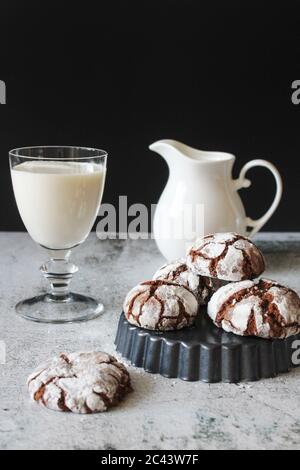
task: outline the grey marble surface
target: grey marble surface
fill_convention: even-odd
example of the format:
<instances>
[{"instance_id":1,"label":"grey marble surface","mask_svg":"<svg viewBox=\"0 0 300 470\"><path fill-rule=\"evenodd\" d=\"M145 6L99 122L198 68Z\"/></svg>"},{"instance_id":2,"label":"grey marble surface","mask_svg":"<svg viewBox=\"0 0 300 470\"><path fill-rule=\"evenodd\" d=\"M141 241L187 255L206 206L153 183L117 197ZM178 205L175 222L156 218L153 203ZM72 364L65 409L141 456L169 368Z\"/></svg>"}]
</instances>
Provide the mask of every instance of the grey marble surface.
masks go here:
<instances>
[{"instance_id":1,"label":"grey marble surface","mask_svg":"<svg viewBox=\"0 0 300 470\"><path fill-rule=\"evenodd\" d=\"M105 302L106 310L102 317L84 324L60 325L47 325L31 323L16 316L14 306L17 301L34 293L41 292L45 287L38 270L45 254L24 234L0 233L0 340L6 344L6 363L0 366L0 449L7 449L240 449L300 449L300 368L277 378L249 384L218 384L188 383L149 374L129 366L133 382L134 391L121 405L106 413L83 416L48 411L30 401L25 384L27 376L39 363L61 351L101 349L114 354L114 338L124 296L129 288L141 280L149 278L163 260L152 240L134 241L99 241L93 233L86 243L74 251L73 260L79 265L80 270L73 282L73 289L96 296ZM260 234L257 238L258 244L265 250L268 267L265 274L287 284L299 292L300 264L300 234Z\"/></svg>"}]
</instances>

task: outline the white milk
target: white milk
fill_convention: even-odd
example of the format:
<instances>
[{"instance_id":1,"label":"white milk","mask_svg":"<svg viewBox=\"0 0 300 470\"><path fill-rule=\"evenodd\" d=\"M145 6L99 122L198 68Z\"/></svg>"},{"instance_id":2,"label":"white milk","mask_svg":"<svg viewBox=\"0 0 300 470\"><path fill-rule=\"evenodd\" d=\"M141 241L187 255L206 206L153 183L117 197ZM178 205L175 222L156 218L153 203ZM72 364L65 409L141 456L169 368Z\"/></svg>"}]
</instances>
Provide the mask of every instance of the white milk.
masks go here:
<instances>
[{"instance_id":1,"label":"white milk","mask_svg":"<svg viewBox=\"0 0 300 470\"><path fill-rule=\"evenodd\" d=\"M57 249L63 249L70 248L82 242L88 235L94 223L99 210L103 192L105 179L105 168L99 164L80 162L38 161L29 161L15 166L11 171L14 193L19 211L25 226L31 237L38 243L48 248Z\"/></svg>"}]
</instances>

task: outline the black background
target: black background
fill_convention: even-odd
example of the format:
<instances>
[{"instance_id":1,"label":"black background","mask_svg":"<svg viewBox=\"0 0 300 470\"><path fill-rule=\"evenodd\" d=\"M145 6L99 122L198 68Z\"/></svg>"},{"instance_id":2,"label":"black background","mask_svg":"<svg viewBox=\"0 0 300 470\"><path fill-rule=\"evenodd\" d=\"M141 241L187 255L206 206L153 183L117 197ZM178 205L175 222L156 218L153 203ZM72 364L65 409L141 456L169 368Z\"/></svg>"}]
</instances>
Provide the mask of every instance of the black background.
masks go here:
<instances>
[{"instance_id":1,"label":"black background","mask_svg":"<svg viewBox=\"0 0 300 470\"><path fill-rule=\"evenodd\" d=\"M7 104L0 107L0 230L24 230L17 211L11 190L7 153L10 148L29 145L83 145L103 148L109 151L109 168L104 201L117 204L119 195L128 195L129 203L140 202L148 204L156 203L169 174L166 165L159 156L148 150L148 144L162 138L177 139L197 148L233 152L237 157L234 176L246 161L253 158L266 158L275 163L284 178L284 196L279 209L264 229L271 230L300 230L299 212L300 156L300 106L293 105L291 83L300 77L300 10L295 2L217 2L161 0L84 1L77 3L69 1L32 1L0 0L0 78L7 84ZM251 188L241 193L250 217L262 215L271 202L275 188L272 177L266 170L254 169L248 175L256 180Z\"/></svg>"}]
</instances>

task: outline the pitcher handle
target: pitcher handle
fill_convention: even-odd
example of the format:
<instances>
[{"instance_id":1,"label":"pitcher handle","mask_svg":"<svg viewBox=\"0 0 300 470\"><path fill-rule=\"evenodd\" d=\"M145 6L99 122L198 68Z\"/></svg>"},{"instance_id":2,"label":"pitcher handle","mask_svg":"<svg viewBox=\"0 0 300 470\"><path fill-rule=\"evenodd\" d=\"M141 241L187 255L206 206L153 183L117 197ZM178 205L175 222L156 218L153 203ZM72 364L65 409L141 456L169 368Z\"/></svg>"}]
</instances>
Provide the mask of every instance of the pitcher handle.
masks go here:
<instances>
[{"instance_id":1,"label":"pitcher handle","mask_svg":"<svg viewBox=\"0 0 300 470\"><path fill-rule=\"evenodd\" d=\"M254 220L246 216L246 226L253 228L248 232L248 236L252 236L260 230L264 224L268 221L275 211L278 206L281 199L282 193L282 179L279 172L275 166L271 162L261 159L255 159L245 164L241 170L240 174L238 179L234 181L236 190L243 188L247 188L251 185L251 181L245 178L245 176L249 169L256 166L261 166L266 168L270 170L275 178L276 184L276 193L273 201L269 209L263 216L258 219Z\"/></svg>"}]
</instances>

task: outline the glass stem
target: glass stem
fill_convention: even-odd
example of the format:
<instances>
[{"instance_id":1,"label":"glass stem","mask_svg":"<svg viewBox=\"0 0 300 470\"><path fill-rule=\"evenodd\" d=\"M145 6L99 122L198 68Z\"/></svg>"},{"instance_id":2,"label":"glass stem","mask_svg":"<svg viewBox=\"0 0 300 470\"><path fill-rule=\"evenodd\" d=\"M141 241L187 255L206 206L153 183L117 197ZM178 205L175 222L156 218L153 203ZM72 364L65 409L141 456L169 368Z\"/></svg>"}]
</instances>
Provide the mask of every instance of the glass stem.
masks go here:
<instances>
[{"instance_id":1,"label":"glass stem","mask_svg":"<svg viewBox=\"0 0 300 470\"><path fill-rule=\"evenodd\" d=\"M51 250L47 249L49 256L49 260L42 265L40 269L42 273L49 282L50 284L50 290L48 296L48 301L65 302L70 299L70 293L69 286L73 276L78 271L78 267L69 261L71 250Z\"/></svg>"}]
</instances>

